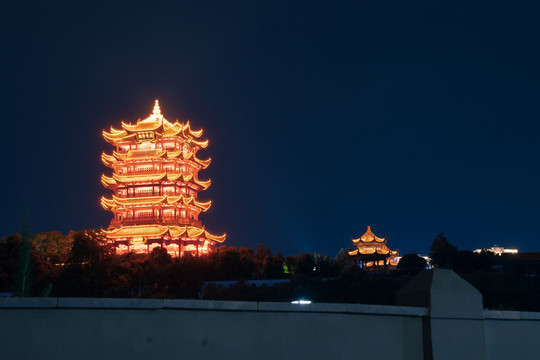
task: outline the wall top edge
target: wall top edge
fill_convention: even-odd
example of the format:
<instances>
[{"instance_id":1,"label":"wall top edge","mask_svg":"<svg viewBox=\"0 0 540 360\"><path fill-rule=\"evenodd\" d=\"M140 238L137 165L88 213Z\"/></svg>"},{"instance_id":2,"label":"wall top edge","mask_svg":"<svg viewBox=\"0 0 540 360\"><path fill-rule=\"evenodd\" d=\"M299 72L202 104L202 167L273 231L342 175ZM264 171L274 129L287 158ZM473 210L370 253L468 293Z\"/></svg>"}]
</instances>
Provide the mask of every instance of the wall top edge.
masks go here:
<instances>
[{"instance_id":1,"label":"wall top edge","mask_svg":"<svg viewBox=\"0 0 540 360\"><path fill-rule=\"evenodd\" d=\"M484 310L483 315L484 319L493 320L540 320L540 312L514 311L488 310Z\"/></svg>"},{"instance_id":2,"label":"wall top edge","mask_svg":"<svg viewBox=\"0 0 540 360\"><path fill-rule=\"evenodd\" d=\"M116 309L139 310L152 310L165 309L245 311L284 312L315 312L371 314L395 316L428 316L428 308L379 305L332 303L313 303L305 305L293 304L285 302L262 302L180 299L136 299L114 298L0 298L0 309L30 309L34 308L79 309Z\"/></svg>"},{"instance_id":3,"label":"wall top edge","mask_svg":"<svg viewBox=\"0 0 540 360\"><path fill-rule=\"evenodd\" d=\"M0 298L0 309L114 309L137 310L158 310L162 309L181 310L245 311L278 312L332 313L340 313L374 315L403 316L420 317L429 315L429 308L398 306L362 304L330 303L313 303L305 305L301 305L284 302L263 302L181 299L138 299L114 298L12 298ZM540 312L529 312L490 310L484 309L482 318L490 320L540 320Z\"/></svg>"}]
</instances>

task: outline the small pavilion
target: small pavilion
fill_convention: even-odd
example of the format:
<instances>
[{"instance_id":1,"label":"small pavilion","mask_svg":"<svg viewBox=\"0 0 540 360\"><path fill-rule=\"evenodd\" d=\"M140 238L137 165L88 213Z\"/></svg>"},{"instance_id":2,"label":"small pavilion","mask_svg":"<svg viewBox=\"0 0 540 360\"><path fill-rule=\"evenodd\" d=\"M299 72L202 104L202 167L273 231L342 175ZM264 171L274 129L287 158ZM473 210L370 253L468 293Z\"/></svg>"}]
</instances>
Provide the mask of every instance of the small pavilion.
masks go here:
<instances>
[{"instance_id":1,"label":"small pavilion","mask_svg":"<svg viewBox=\"0 0 540 360\"><path fill-rule=\"evenodd\" d=\"M375 235L371 230L371 226L368 225L367 230L361 237L352 240L353 245L357 248L347 252L355 261L359 266L368 271L378 272L382 271L386 272L397 266L397 258L399 255L399 250L392 250L387 247L387 237L381 238Z\"/></svg>"}]
</instances>

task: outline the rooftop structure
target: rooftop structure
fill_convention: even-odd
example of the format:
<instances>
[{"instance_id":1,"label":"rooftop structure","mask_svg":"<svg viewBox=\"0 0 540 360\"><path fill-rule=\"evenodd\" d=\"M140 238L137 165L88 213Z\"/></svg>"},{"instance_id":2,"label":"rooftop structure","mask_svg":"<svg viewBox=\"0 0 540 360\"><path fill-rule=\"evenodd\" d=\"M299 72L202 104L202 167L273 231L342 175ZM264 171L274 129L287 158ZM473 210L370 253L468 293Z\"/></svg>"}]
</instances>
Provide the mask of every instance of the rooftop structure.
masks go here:
<instances>
[{"instance_id":1,"label":"rooftop structure","mask_svg":"<svg viewBox=\"0 0 540 360\"><path fill-rule=\"evenodd\" d=\"M149 253L154 247L164 247L171 256L181 256L187 253L197 256L208 253L215 244L224 242L226 235L216 236L207 231L199 219L199 214L209 209L212 201L200 201L197 193L210 187L210 180L200 180L198 174L201 169L207 169L212 159L201 160L197 156L197 150L208 147L208 140L200 140L203 130L192 131L189 121L185 123L176 122L172 123L163 117L158 101L156 99L152 114L144 120L138 120L136 124L122 123L122 129L118 130L111 127L110 132L103 131L103 138L115 147L111 155L102 153L102 162L113 170L112 176L102 175L101 180L102 184L114 193L111 198L101 197L102 206L113 213L113 218L108 229L103 231L110 243L114 244L117 253L124 253L132 251L139 253Z\"/></svg>"},{"instance_id":2,"label":"rooftop structure","mask_svg":"<svg viewBox=\"0 0 540 360\"><path fill-rule=\"evenodd\" d=\"M366 233L360 237L352 240L353 245L357 248L348 252L360 265L363 268L370 271L387 271L390 266L397 266L399 254L399 250L392 250L387 247L387 237L381 238L377 236L371 231L371 227L368 225Z\"/></svg>"}]
</instances>

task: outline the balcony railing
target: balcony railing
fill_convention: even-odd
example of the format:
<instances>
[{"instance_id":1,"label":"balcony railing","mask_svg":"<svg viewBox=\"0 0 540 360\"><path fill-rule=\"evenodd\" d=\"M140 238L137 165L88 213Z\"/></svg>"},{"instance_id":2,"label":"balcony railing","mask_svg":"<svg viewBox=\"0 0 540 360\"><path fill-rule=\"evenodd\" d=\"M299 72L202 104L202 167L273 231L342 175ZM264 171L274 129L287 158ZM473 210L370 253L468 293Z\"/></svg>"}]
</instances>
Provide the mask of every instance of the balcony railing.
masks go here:
<instances>
[{"instance_id":1,"label":"balcony railing","mask_svg":"<svg viewBox=\"0 0 540 360\"><path fill-rule=\"evenodd\" d=\"M188 218L161 217L151 216L145 216L143 217L128 218L118 219L114 219L111 221L111 225L117 227L123 225L145 225L152 224L169 225L173 224L190 225L201 227L202 225L201 221Z\"/></svg>"},{"instance_id":2,"label":"balcony railing","mask_svg":"<svg viewBox=\"0 0 540 360\"><path fill-rule=\"evenodd\" d=\"M181 171L179 170L167 168L157 169L151 168L149 169L128 170L120 172L120 175L131 175L146 174L159 175L163 173L164 172L172 172Z\"/></svg>"},{"instance_id":3,"label":"balcony railing","mask_svg":"<svg viewBox=\"0 0 540 360\"><path fill-rule=\"evenodd\" d=\"M176 193L177 192L154 191L156 192L148 192L140 193L132 194L134 193L129 193L126 195L119 195L119 197L135 198L140 197L144 197L159 196L166 195L177 196L182 194L186 197L188 197L192 196L192 194L180 192Z\"/></svg>"},{"instance_id":4,"label":"balcony railing","mask_svg":"<svg viewBox=\"0 0 540 360\"><path fill-rule=\"evenodd\" d=\"M156 192L149 192L131 193L133 194L128 193L127 196L129 198L144 197L157 196L161 196L163 192L159 191L154 191Z\"/></svg>"}]
</instances>

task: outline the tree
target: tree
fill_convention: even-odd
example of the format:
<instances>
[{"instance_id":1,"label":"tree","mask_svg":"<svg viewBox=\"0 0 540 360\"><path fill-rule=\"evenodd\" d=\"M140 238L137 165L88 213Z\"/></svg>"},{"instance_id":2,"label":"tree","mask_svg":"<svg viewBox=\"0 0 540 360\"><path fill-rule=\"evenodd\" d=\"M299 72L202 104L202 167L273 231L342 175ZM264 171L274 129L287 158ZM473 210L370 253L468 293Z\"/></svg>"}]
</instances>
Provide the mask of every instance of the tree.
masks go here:
<instances>
[{"instance_id":1,"label":"tree","mask_svg":"<svg viewBox=\"0 0 540 360\"><path fill-rule=\"evenodd\" d=\"M0 241L0 291L10 291L13 283L13 277L17 269L17 260L19 256L19 250L21 247L23 240L20 234L17 233L3 238Z\"/></svg>"},{"instance_id":2,"label":"tree","mask_svg":"<svg viewBox=\"0 0 540 360\"><path fill-rule=\"evenodd\" d=\"M272 251L271 248L267 247L263 244L258 244L257 247L257 249L254 255L256 259L257 258L260 261L264 260L267 256L271 256L272 255Z\"/></svg>"},{"instance_id":3,"label":"tree","mask_svg":"<svg viewBox=\"0 0 540 360\"><path fill-rule=\"evenodd\" d=\"M33 277L33 265L31 248L32 250L32 243L29 219L29 213L27 209L23 217L21 232L22 240L18 252L17 267L13 279L13 295L21 297L27 297L32 295Z\"/></svg>"},{"instance_id":4,"label":"tree","mask_svg":"<svg viewBox=\"0 0 540 360\"><path fill-rule=\"evenodd\" d=\"M88 230L72 231L66 236L72 239L71 253L69 259L72 263L76 263L82 265L86 265L96 263L105 254L106 250L103 245L103 237L100 231L92 229Z\"/></svg>"},{"instance_id":5,"label":"tree","mask_svg":"<svg viewBox=\"0 0 540 360\"><path fill-rule=\"evenodd\" d=\"M46 232L37 234L34 236L32 246L34 255L45 261L47 261L54 265L62 265L66 263L69 257L73 240L73 238L69 236L63 236L61 232L57 231L50 232Z\"/></svg>"},{"instance_id":6,"label":"tree","mask_svg":"<svg viewBox=\"0 0 540 360\"><path fill-rule=\"evenodd\" d=\"M262 267L263 278L268 279L273 279L284 278L286 275L283 268L284 258L279 252L274 255L267 255L264 259Z\"/></svg>"},{"instance_id":7,"label":"tree","mask_svg":"<svg viewBox=\"0 0 540 360\"><path fill-rule=\"evenodd\" d=\"M339 252L334 259L334 262L340 266L341 267L352 264L351 257L345 249L341 248Z\"/></svg>"},{"instance_id":8,"label":"tree","mask_svg":"<svg viewBox=\"0 0 540 360\"><path fill-rule=\"evenodd\" d=\"M305 276L312 277L316 265L315 260L313 254L307 254L303 253L296 256L295 267L295 274Z\"/></svg>"},{"instance_id":9,"label":"tree","mask_svg":"<svg viewBox=\"0 0 540 360\"><path fill-rule=\"evenodd\" d=\"M86 296L101 297L110 286L111 280L110 271L112 267L109 260L109 255L100 230L90 230L72 231L66 236L72 238L72 245L68 261L63 268L62 273L58 276L57 281L53 283L53 293L57 296Z\"/></svg>"},{"instance_id":10,"label":"tree","mask_svg":"<svg viewBox=\"0 0 540 360\"><path fill-rule=\"evenodd\" d=\"M426 260L420 256L416 254L405 254L400 260L396 268L401 271L410 275L414 275L418 274L421 270L425 269L428 265Z\"/></svg>"},{"instance_id":11,"label":"tree","mask_svg":"<svg viewBox=\"0 0 540 360\"><path fill-rule=\"evenodd\" d=\"M33 237L32 246L32 255L35 267L35 291L44 295L51 292L52 284L60 275L69 258L73 239L67 236L63 236L61 232L57 231L38 233Z\"/></svg>"},{"instance_id":12,"label":"tree","mask_svg":"<svg viewBox=\"0 0 540 360\"><path fill-rule=\"evenodd\" d=\"M431 263L434 267L441 268L452 268L454 264L455 256L457 252L457 247L451 244L444 235L444 233L439 233L435 238L430 248L430 253Z\"/></svg>"},{"instance_id":13,"label":"tree","mask_svg":"<svg viewBox=\"0 0 540 360\"><path fill-rule=\"evenodd\" d=\"M13 295L21 297L28 297L32 295L33 277L33 265L31 249L32 247L30 238L24 237L18 251L17 268L13 277Z\"/></svg>"},{"instance_id":14,"label":"tree","mask_svg":"<svg viewBox=\"0 0 540 360\"><path fill-rule=\"evenodd\" d=\"M156 247L150 252L149 257L152 265L156 267L161 267L159 266L167 265L172 263L172 258L165 248L161 247Z\"/></svg>"}]
</instances>

